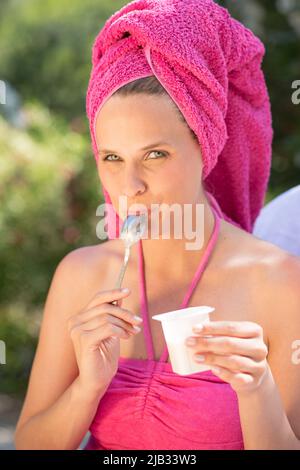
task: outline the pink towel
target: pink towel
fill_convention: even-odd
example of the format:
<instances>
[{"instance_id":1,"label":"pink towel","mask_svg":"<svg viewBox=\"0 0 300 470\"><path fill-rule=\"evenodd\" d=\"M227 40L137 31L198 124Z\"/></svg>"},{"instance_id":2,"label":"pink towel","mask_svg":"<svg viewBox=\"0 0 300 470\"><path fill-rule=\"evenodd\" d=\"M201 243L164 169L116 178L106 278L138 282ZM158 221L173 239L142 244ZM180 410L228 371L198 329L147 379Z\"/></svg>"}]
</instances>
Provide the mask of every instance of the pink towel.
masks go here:
<instances>
[{"instance_id":1,"label":"pink towel","mask_svg":"<svg viewBox=\"0 0 300 470\"><path fill-rule=\"evenodd\" d=\"M139 78L155 75L181 111L190 127L198 137L203 161L203 178L215 207L219 207L224 218L246 230L252 232L254 222L263 205L270 172L272 139L273 134L270 102L261 66L265 50L263 43L247 28L230 16L229 11L210 0L136 0L127 4L108 19L94 41L92 52L92 68L87 93L86 110L89 121L94 155L97 161L98 155L94 128L97 113L102 105L120 86ZM107 213L108 234L109 238L119 237L119 217L111 206ZM108 192L103 188L106 204L112 204ZM117 232L112 231L115 222Z\"/></svg>"}]
</instances>

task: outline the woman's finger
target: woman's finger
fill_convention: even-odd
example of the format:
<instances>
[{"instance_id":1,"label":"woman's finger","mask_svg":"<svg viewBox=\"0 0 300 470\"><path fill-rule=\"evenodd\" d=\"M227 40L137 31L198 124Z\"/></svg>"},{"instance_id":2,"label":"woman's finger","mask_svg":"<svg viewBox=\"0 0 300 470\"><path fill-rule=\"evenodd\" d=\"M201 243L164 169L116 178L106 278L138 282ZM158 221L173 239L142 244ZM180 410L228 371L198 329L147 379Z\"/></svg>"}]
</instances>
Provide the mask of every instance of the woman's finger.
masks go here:
<instances>
[{"instance_id":1,"label":"woman's finger","mask_svg":"<svg viewBox=\"0 0 300 470\"><path fill-rule=\"evenodd\" d=\"M262 327L258 324L254 322L246 321L208 321L193 327L193 331L197 334L210 335L217 335L238 337L245 338L257 337L261 336L263 331Z\"/></svg>"},{"instance_id":2,"label":"woman's finger","mask_svg":"<svg viewBox=\"0 0 300 470\"><path fill-rule=\"evenodd\" d=\"M101 304L105 303L109 303L115 300L123 299L129 295L130 295L130 289L128 292L124 292L121 287L120 289L114 289L103 291L98 291L94 296L89 302L83 310L87 310Z\"/></svg>"},{"instance_id":3,"label":"woman's finger","mask_svg":"<svg viewBox=\"0 0 300 470\"><path fill-rule=\"evenodd\" d=\"M72 326L76 325L80 323L85 323L89 321L95 317L99 315L107 316L112 315L116 316L122 319L127 322L134 324L139 324L143 321L140 317L136 316L128 310L114 305L108 304L102 304L89 309L74 316L69 319L69 325Z\"/></svg>"},{"instance_id":4,"label":"woman's finger","mask_svg":"<svg viewBox=\"0 0 300 470\"><path fill-rule=\"evenodd\" d=\"M207 338L200 336L194 336L195 343L194 345L190 345L187 339L186 345L193 348L195 352L203 353L210 352L217 354L235 354L250 357L257 361L262 360L266 357L268 351L267 347L263 341L260 341L256 338L249 338L245 339L241 338L224 336L215 336Z\"/></svg>"},{"instance_id":5,"label":"woman's finger","mask_svg":"<svg viewBox=\"0 0 300 470\"><path fill-rule=\"evenodd\" d=\"M109 315L102 316L104 315L98 315L85 322L81 324L82 329L85 331L90 331L97 328L100 328L108 322L121 327L126 330L130 332L137 332L141 330L141 328L136 325L134 325L130 322L125 321L113 315Z\"/></svg>"},{"instance_id":6,"label":"woman's finger","mask_svg":"<svg viewBox=\"0 0 300 470\"><path fill-rule=\"evenodd\" d=\"M197 358L197 354L194 356L195 362L202 363L218 367L222 367L234 372L249 373L253 375L258 375L264 371L265 365L263 361L259 362L254 361L248 357L237 355L218 355L210 353L202 354L202 361L201 358Z\"/></svg>"},{"instance_id":7,"label":"woman's finger","mask_svg":"<svg viewBox=\"0 0 300 470\"><path fill-rule=\"evenodd\" d=\"M230 383L234 390L238 391L238 389L241 390L244 388L246 389L250 386L255 383L254 377L250 374L239 372L234 372L230 370L223 367L218 366L212 366L211 371L220 378L224 381Z\"/></svg>"}]
</instances>

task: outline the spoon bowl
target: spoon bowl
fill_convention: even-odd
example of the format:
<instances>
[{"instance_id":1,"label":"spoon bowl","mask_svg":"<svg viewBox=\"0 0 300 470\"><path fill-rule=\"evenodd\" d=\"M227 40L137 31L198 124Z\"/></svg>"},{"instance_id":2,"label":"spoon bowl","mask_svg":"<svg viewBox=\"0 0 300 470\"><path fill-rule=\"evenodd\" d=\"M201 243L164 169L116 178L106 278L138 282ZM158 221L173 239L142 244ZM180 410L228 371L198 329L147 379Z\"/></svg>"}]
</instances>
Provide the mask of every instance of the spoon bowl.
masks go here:
<instances>
[{"instance_id":1,"label":"spoon bowl","mask_svg":"<svg viewBox=\"0 0 300 470\"><path fill-rule=\"evenodd\" d=\"M146 227L146 217L144 213L140 215L128 215L123 224L121 231L120 238L124 241L125 247L130 247L139 241L143 235L144 231Z\"/></svg>"},{"instance_id":2,"label":"spoon bowl","mask_svg":"<svg viewBox=\"0 0 300 470\"><path fill-rule=\"evenodd\" d=\"M145 231L146 227L146 217L145 213L140 215L128 215L123 224L121 231L120 238L124 241L125 249L124 259L123 262L116 285L116 289L119 289L121 287L128 263L130 255L130 250L131 246L138 242L142 237ZM112 304L118 305L118 301L113 301Z\"/></svg>"}]
</instances>

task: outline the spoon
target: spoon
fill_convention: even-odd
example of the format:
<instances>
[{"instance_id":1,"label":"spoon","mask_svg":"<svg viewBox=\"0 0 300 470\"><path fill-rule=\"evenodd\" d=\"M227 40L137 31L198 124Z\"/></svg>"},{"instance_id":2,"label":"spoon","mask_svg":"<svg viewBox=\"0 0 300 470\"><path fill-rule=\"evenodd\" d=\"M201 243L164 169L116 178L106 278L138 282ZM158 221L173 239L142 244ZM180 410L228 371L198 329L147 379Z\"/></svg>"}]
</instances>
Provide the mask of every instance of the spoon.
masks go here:
<instances>
[{"instance_id":1,"label":"spoon","mask_svg":"<svg viewBox=\"0 0 300 470\"><path fill-rule=\"evenodd\" d=\"M122 283L128 263L130 255L130 250L131 246L138 242L142 237L146 228L146 214L142 214L140 215L128 215L123 224L121 231L120 238L124 241L125 249L125 253L123 262L115 288L118 289L121 287ZM110 303L118 306L117 300Z\"/></svg>"}]
</instances>

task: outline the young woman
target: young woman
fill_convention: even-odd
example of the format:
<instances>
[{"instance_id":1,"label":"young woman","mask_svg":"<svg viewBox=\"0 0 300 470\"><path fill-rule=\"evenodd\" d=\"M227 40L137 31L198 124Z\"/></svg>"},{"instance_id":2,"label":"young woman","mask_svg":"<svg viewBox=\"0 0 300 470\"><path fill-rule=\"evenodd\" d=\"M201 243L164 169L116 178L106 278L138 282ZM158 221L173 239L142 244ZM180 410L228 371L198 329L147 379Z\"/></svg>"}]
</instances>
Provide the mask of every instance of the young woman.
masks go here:
<instances>
[{"instance_id":1,"label":"young woman","mask_svg":"<svg viewBox=\"0 0 300 470\"><path fill-rule=\"evenodd\" d=\"M299 259L276 247L253 236L241 213L231 217L222 209L233 197L237 171L234 161L236 148L231 139L232 162L222 186L207 185L207 148L179 110L176 102L153 75L135 80L120 80L117 85L112 81L110 93L94 109L92 129L97 147L97 168L101 182L116 214L124 221L126 214L120 206L120 196L125 197L130 210L136 202L146 206L149 225L153 222L152 204L169 207L175 203L181 208L186 204L193 208L189 220L194 230L197 207L204 207L204 219L200 229L203 237L201 246L195 250L186 250L187 236L175 237L146 238L133 246L123 284L130 292L113 289L123 260L123 241L112 237L104 243L80 248L68 254L58 265L46 301L38 346L31 373L27 394L17 427L15 440L17 449L77 449L89 428L91 433L86 449L300 449L300 409L299 404L300 366L297 354L300 337ZM213 369L185 376L173 373L160 323L151 319L152 315L188 306L209 305L216 309L202 330L193 331L194 344L188 347ZM113 28L119 26L116 15L106 25L94 49L94 59L99 46L103 54L105 41L111 44L108 33L117 41L120 37ZM136 25L144 7L157 6L159 2L136 1L126 6L124 13L132 12L135 6L133 19ZM259 174L253 162L246 167L251 174L251 190L259 193ZM114 64L107 55L110 67L103 65L111 80L116 76L117 53L114 48ZM209 5L214 14L221 10L214 2L203 1L196 4L206 7L200 14L205 15ZM187 6L195 2L160 2L160 5ZM136 43L129 38L128 49L120 40L125 56ZM245 144L245 160L251 138L250 131ZM104 83L97 79L98 91ZM94 60L94 71L100 64ZM165 26L168 17L163 15Z\"/></svg>"}]
</instances>

